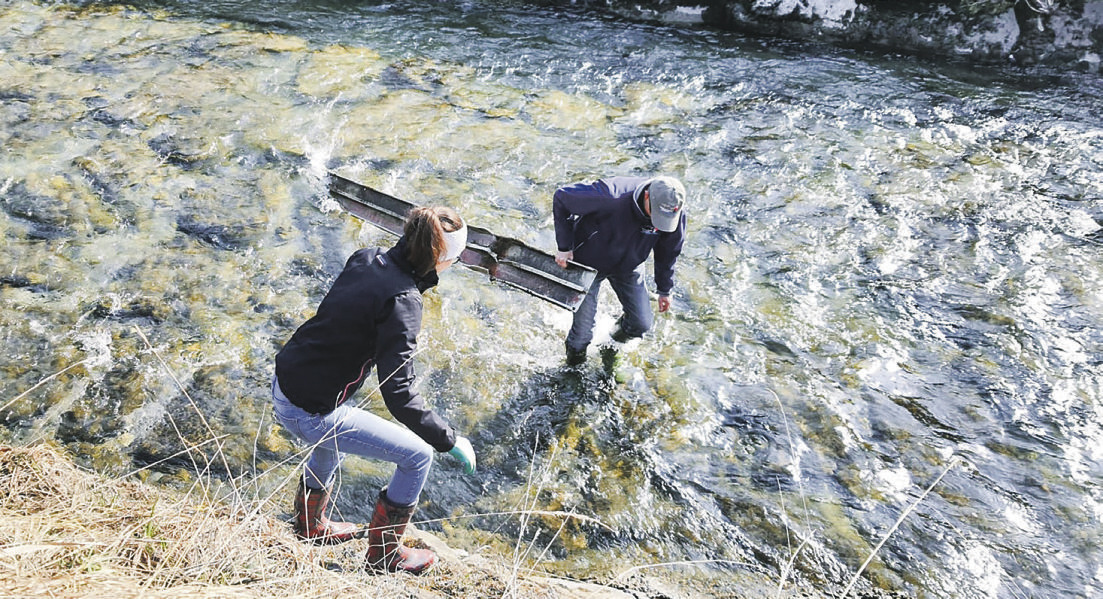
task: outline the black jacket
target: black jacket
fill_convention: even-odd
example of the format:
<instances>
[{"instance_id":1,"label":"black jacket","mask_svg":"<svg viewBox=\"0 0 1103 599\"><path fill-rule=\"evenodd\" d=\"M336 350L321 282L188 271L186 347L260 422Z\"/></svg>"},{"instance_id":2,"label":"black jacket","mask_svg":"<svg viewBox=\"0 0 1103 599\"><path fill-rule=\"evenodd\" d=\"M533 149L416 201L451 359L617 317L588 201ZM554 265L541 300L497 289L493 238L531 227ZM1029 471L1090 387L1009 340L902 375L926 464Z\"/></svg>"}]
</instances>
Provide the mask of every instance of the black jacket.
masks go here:
<instances>
[{"instance_id":1,"label":"black jacket","mask_svg":"<svg viewBox=\"0 0 1103 599\"><path fill-rule=\"evenodd\" d=\"M385 252L379 248L361 249L353 254L319 306L316 315L300 326L276 357L276 375L281 389L292 403L311 413L328 414L355 393L363 384L374 363L386 406L394 417L438 451L449 451L455 444L455 434L451 426L426 406L414 387L415 376L413 362L423 312L422 293L439 281L434 270L424 277L416 277L404 256L405 239L401 239L396 246Z\"/></svg>"}]
</instances>

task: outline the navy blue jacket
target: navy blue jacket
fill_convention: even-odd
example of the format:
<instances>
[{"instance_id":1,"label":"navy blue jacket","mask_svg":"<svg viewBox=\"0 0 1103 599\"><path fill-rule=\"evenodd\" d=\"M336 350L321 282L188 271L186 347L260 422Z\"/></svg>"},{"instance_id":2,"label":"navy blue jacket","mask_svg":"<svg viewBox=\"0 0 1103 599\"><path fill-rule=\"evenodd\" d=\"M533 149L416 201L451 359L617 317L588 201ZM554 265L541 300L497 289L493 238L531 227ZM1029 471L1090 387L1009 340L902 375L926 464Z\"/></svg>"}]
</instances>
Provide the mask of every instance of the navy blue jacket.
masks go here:
<instances>
[{"instance_id":1,"label":"navy blue jacket","mask_svg":"<svg viewBox=\"0 0 1103 599\"><path fill-rule=\"evenodd\" d=\"M438 282L435 270L424 277L417 277L404 256L405 239L386 252L379 248L366 248L353 253L319 306L316 315L300 326L276 357L276 375L281 389L293 404L311 413L328 414L355 393L363 384L374 363L382 395L389 411L396 419L440 452L449 451L455 445L455 433L450 425L428 408L414 387L415 376L412 357L415 352L423 313L422 293Z\"/></svg>"},{"instance_id":2,"label":"navy blue jacket","mask_svg":"<svg viewBox=\"0 0 1103 599\"><path fill-rule=\"evenodd\" d=\"M644 187L651 178L645 177L611 177L588 183L578 183L557 189L553 197L553 213L557 246L560 251L573 251L575 261L593 267L603 275L633 272L654 251L655 282L659 295L669 295L674 285L674 266L684 244L686 225L686 214L682 213L677 229L669 233L658 231L651 224L650 217L643 212L639 202Z\"/></svg>"}]
</instances>

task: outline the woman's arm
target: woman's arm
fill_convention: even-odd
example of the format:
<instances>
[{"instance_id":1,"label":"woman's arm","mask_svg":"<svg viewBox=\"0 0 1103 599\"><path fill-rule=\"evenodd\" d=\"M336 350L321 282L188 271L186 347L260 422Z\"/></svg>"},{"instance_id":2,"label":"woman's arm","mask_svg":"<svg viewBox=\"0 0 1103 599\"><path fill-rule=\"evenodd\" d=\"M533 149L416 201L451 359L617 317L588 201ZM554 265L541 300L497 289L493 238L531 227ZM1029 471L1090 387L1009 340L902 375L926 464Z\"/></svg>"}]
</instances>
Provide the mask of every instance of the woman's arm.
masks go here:
<instances>
[{"instance_id":1,"label":"woman's arm","mask_svg":"<svg viewBox=\"0 0 1103 599\"><path fill-rule=\"evenodd\" d=\"M417 336L421 328L422 308L421 296L415 291L400 294L388 302L390 309L384 309L377 329L376 366L380 384L380 392L389 411L396 419L440 452L447 452L455 446L455 433L451 425L426 406L423 398L414 388L415 376L413 360L417 345Z\"/></svg>"}]
</instances>

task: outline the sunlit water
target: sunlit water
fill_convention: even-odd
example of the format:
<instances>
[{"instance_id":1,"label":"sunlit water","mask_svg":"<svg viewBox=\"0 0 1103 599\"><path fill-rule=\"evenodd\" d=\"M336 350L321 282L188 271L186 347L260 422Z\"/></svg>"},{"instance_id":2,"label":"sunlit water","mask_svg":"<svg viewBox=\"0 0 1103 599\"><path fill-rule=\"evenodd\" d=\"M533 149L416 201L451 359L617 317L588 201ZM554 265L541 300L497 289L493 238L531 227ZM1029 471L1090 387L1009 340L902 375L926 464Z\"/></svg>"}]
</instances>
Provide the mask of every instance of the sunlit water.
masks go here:
<instances>
[{"instance_id":1,"label":"sunlit water","mask_svg":"<svg viewBox=\"0 0 1103 599\"><path fill-rule=\"evenodd\" d=\"M629 23L588 13L559 13L512 3L249 3L154 3L138 8L17 2L0 5L0 298L0 399L9 443L54 438L104 472L180 486L209 471L272 499L286 513L297 448L271 418L267 394L273 354L314 308L350 251L394 239L341 213L326 195L324 173L330 168L414 202L453 204L472 223L552 251L550 195L559 184L617 173L667 173L681 177L690 191L690 237L678 266L674 311L627 354L629 379L617 386L602 374L596 357L579 373L561 367L568 313L457 268L429 295L418 366L425 395L476 444L480 472L467 478L447 456L439 459L418 517L461 547L491 546L553 572L610 580L634 564L701 562L654 569L727 594L748 571L778 580L796 548L795 576L826 590L844 585L912 504L864 575L872 584L922 597L1087 597L1103 595L1103 442L1100 374L1103 189L1103 85L1090 78L985 71ZM390 471L382 464L349 459L338 501L345 516L367 520L370 500ZM590 520L488 514L520 510L576 512ZM617 312L609 295L598 323L605 334ZM377 396L364 402L384 414Z\"/></svg>"}]
</instances>

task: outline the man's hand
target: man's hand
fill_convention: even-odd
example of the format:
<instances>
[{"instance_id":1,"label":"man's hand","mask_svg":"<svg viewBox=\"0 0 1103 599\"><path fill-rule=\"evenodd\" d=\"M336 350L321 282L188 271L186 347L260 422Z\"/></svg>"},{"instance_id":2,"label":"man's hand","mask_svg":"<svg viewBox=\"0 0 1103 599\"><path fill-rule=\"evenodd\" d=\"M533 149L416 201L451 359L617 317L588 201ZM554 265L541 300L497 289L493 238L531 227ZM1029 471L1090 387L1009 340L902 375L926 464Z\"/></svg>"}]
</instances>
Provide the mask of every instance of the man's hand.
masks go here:
<instances>
[{"instance_id":1,"label":"man's hand","mask_svg":"<svg viewBox=\"0 0 1103 599\"><path fill-rule=\"evenodd\" d=\"M555 258L556 263L562 268L566 268L568 260L573 260L573 251L557 251Z\"/></svg>"},{"instance_id":2,"label":"man's hand","mask_svg":"<svg viewBox=\"0 0 1103 599\"><path fill-rule=\"evenodd\" d=\"M671 306L671 301L669 296L665 295L660 295L658 298L658 312L661 313L665 312L669 310Z\"/></svg>"}]
</instances>

